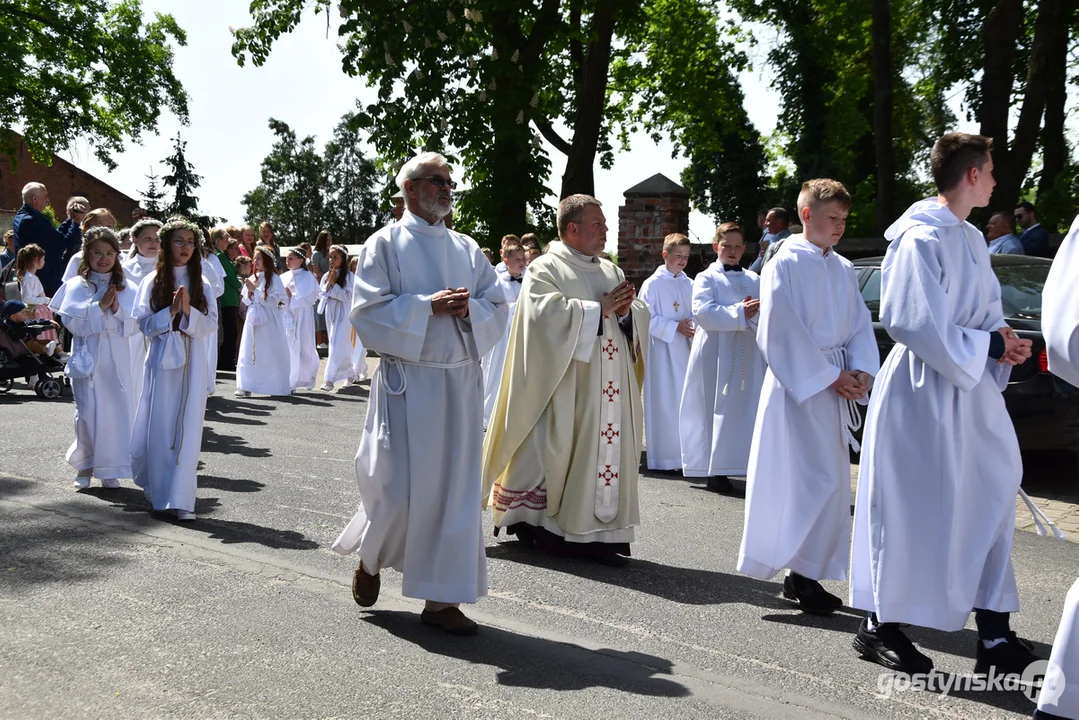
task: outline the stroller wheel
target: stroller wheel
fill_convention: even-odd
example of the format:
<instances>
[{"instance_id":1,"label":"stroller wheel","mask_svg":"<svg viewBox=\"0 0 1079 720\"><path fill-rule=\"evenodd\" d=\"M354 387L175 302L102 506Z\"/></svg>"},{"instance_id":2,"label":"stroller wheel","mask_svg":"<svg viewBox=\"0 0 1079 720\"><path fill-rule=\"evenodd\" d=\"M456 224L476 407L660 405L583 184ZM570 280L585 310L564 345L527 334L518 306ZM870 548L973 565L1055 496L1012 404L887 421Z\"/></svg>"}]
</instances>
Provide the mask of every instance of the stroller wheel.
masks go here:
<instances>
[{"instance_id":1,"label":"stroller wheel","mask_svg":"<svg viewBox=\"0 0 1079 720\"><path fill-rule=\"evenodd\" d=\"M62 385L60 381L54 378L47 378L39 382L37 387L41 389L39 393L44 399L55 399L60 397L62 393Z\"/></svg>"},{"instance_id":2,"label":"stroller wheel","mask_svg":"<svg viewBox=\"0 0 1079 720\"><path fill-rule=\"evenodd\" d=\"M5 380L0 380L0 393L7 393L12 389L14 382L12 379L7 379Z\"/></svg>"},{"instance_id":3,"label":"stroller wheel","mask_svg":"<svg viewBox=\"0 0 1079 720\"><path fill-rule=\"evenodd\" d=\"M43 381L38 380L34 385L34 390L35 394L39 397L44 397L43 393L42 388Z\"/></svg>"}]
</instances>

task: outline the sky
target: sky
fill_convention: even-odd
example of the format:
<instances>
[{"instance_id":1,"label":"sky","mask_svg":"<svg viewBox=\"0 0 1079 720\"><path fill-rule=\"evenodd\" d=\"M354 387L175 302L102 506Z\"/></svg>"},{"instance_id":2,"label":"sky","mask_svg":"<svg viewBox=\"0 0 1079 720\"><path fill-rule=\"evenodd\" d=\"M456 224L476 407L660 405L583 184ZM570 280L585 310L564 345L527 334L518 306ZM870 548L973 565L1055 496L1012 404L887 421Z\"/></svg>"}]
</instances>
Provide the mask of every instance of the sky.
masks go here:
<instances>
[{"instance_id":1,"label":"sky","mask_svg":"<svg viewBox=\"0 0 1079 720\"><path fill-rule=\"evenodd\" d=\"M326 15L308 12L295 30L278 41L263 67L240 67L231 54L231 28L250 25L248 3L243 0L143 0L144 13L169 12L188 33L188 46L176 49L174 71L189 93L190 125L183 127L171 112L165 111L159 120L159 136L145 136L141 145L132 144L116 158L119 168L111 173L97 161L85 140L59 155L131 196L141 198L152 165L159 176L164 175L163 159L172 153L172 139L179 128L187 145L187 157L203 180L196 194L202 211L234 222L243 220L242 196L259 184L261 162L274 142L267 120L272 117L288 124L301 138L313 134L320 149L331 136L335 123L360 100L373 102L377 94L341 71L341 55L337 48L336 13L327 39ZM656 144L642 132L631 138L631 152L618 154L610 171L596 166L596 194L603 204L609 224L608 250L617 247L617 208L624 202L623 191L658 172L677 182L686 161L672 158L673 146L668 142ZM755 70L741 75L749 117L764 136L775 130L779 95L769 87L771 75L763 60L769 48L762 43L752 50ZM690 218L690 237L698 242L710 238L715 227L710 218L694 211ZM547 145L553 166L548 185L558 192L566 157Z\"/></svg>"}]
</instances>

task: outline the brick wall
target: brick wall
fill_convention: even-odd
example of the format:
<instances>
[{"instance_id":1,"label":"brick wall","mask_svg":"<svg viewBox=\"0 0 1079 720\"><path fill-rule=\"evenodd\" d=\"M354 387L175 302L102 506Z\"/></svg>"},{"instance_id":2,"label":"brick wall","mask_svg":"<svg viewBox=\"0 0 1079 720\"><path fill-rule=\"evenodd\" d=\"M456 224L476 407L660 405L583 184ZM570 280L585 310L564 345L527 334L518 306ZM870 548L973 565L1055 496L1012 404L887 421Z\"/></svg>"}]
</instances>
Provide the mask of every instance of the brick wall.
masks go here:
<instances>
[{"instance_id":1,"label":"brick wall","mask_svg":"<svg viewBox=\"0 0 1079 720\"><path fill-rule=\"evenodd\" d=\"M639 289L644 282L662 262L662 247L665 236L672 233L688 234L689 216L689 204L688 191L683 197L670 194L662 196L637 195L626 192L626 204L618 209L618 263L628 279Z\"/></svg>"},{"instance_id":2,"label":"brick wall","mask_svg":"<svg viewBox=\"0 0 1079 720\"><path fill-rule=\"evenodd\" d=\"M59 220L65 219L66 200L73 195L81 195L89 200L91 208L104 207L110 209L121 227L131 225L131 213L139 202L57 156L53 156L53 165L45 166L35 162L21 137L19 137L13 168L12 158L0 152L0 209L13 212L22 206L21 190L28 182L42 182L49 192L51 204Z\"/></svg>"}]
</instances>

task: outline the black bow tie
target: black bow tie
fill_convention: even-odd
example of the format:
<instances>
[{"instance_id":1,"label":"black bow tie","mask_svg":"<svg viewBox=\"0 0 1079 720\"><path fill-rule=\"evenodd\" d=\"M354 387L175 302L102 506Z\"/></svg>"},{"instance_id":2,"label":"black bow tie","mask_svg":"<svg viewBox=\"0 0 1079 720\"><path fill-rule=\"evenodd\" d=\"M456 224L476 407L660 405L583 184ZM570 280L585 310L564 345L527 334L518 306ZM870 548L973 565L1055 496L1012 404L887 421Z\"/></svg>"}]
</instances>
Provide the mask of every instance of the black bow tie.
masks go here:
<instances>
[{"instance_id":1,"label":"black bow tie","mask_svg":"<svg viewBox=\"0 0 1079 720\"><path fill-rule=\"evenodd\" d=\"M736 263L737 264L731 265L723 264L723 269L725 272L736 271L741 271L742 269L741 265Z\"/></svg>"},{"instance_id":2,"label":"black bow tie","mask_svg":"<svg viewBox=\"0 0 1079 720\"><path fill-rule=\"evenodd\" d=\"M516 277L510 276L510 280L513 282L521 283L523 280L523 276Z\"/></svg>"}]
</instances>

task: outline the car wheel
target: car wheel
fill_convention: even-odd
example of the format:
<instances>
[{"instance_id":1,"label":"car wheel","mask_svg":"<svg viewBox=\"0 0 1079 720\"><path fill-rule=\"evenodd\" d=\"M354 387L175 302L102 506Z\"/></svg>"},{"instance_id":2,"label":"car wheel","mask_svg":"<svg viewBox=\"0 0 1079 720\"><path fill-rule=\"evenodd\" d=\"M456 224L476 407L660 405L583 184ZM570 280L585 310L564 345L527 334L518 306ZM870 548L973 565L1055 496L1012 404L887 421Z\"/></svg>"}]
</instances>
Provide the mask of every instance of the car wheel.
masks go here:
<instances>
[{"instance_id":1,"label":"car wheel","mask_svg":"<svg viewBox=\"0 0 1079 720\"><path fill-rule=\"evenodd\" d=\"M9 379L0 381L0 394L9 392L12 389L14 382L12 379Z\"/></svg>"}]
</instances>

